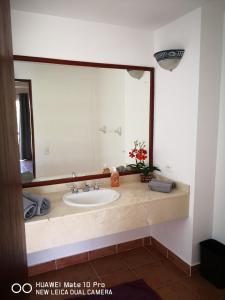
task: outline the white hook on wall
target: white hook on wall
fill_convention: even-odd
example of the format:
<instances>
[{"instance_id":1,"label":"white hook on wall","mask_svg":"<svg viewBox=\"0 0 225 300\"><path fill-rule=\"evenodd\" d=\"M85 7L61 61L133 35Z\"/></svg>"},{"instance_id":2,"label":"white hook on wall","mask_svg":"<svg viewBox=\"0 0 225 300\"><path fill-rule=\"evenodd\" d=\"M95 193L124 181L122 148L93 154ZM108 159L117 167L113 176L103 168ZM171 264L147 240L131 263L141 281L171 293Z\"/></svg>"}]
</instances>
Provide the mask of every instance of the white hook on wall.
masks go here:
<instances>
[{"instance_id":1,"label":"white hook on wall","mask_svg":"<svg viewBox=\"0 0 225 300\"><path fill-rule=\"evenodd\" d=\"M99 127L99 131L103 133L106 133L107 132L107 128L108 127L104 126L100 128Z\"/></svg>"},{"instance_id":2,"label":"white hook on wall","mask_svg":"<svg viewBox=\"0 0 225 300\"><path fill-rule=\"evenodd\" d=\"M120 126L113 131L120 136L122 135L122 127Z\"/></svg>"},{"instance_id":3,"label":"white hook on wall","mask_svg":"<svg viewBox=\"0 0 225 300\"><path fill-rule=\"evenodd\" d=\"M119 135L120 137L122 134L122 127L120 126L117 128L113 130L114 129L107 129L107 127L105 126L103 126L99 128L99 131L105 134L106 133L115 133Z\"/></svg>"}]
</instances>

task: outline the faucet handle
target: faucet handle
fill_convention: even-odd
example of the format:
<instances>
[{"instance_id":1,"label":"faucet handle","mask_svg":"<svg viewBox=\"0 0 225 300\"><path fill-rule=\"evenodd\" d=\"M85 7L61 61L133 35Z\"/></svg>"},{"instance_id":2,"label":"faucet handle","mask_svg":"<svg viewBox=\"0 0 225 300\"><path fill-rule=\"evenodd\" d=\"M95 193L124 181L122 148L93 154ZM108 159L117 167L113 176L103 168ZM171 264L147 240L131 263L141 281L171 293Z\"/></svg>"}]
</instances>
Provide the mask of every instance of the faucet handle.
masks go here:
<instances>
[{"instance_id":1,"label":"faucet handle","mask_svg":"<svg viewBox=\"0 0 225 300\"><path fill-rule=\"evenodd\" d=\"M95 182L94 185L94 190L99 190L100 188L100 186L98 182Z\"/></svg>"},{"instance_id":2,"label":"faucet handle","mask_svg":"<svg viewBox=\"0 0 225 300\"><path fill-rule=\"evenodd\" d=\"M78 193L79 190L76 184L74 184L68 187L70 188L72 193Z\"/></svg>"},{"instance_id":3,"label":"faucet handle","mask_svg":"<svg viewBox=\"0 0 225 300\"><path fill-rule=\"evenodd\" d=\"M83 187L83 191L86 192L90 191L90 185L86 182L85 182Z\"/></svg>"}]
</instances>

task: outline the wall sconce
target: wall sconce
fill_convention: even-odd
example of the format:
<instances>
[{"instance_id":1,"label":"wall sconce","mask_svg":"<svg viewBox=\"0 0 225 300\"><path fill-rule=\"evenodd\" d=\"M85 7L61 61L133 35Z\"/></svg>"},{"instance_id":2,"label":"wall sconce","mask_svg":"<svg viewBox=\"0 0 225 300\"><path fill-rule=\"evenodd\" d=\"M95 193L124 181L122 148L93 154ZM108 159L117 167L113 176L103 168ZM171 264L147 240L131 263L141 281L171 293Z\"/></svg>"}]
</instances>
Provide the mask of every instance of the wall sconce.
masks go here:
<instances>
[{"instance_id":1,"label":"wall sconce","mask_svg":"<svg viewBox=\"0 0 225 300\"><path fill-rule=\"evenodd\" d=\"M185 50L181 49L172 49L170 50L166 50L160 51L154 54L154 56L160 66L164 69L172 71L173 70L177 67L180 62L180 61L183 56Z\"/></svg>"},{"instance_id":2,"label":"wall sconce","mask_svg":"<svg viewBox=\"0 0 225 300\"><path fill-rule=\"evenodd\" d=\"M127 71L130 75L132 77L136 79L141 79L143 76L145 71L139 70L131 70L127 69Z\"/></svg>"}]
</instances>

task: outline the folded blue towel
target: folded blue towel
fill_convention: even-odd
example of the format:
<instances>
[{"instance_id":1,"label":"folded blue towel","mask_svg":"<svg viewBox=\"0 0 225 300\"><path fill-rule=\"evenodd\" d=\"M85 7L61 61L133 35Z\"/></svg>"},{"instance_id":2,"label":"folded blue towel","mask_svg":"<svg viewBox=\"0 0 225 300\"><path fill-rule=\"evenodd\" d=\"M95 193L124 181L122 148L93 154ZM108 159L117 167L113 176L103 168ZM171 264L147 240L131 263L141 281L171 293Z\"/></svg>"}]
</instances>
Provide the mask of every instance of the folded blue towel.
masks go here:
<instances>
[{"instance_id":1,"label":"folded blue towel","mask_svg":"<svg viewBox=\"0 0 225 300\"><path fill-rule=\"evenodd\" d=\"M27 199L28 198L23 197L23 201L24 215L24 220L27 220L31 218L35 215L37 208L37 203L34 202Z\"/></svg>"},{"instance_id":2,"label":"folded blue towel","mask_svg":"<svg viewBox=\"0 0 225 300\"><path fill-rule=\"evenodd\" d=\"M37 205L35 215L43 215L47 214L50 210L51 205L49 200L46 198L42 196L32 194L25 192L23 192L23 197L24 197L31 201Z\"/></svg>"}]
</instances>

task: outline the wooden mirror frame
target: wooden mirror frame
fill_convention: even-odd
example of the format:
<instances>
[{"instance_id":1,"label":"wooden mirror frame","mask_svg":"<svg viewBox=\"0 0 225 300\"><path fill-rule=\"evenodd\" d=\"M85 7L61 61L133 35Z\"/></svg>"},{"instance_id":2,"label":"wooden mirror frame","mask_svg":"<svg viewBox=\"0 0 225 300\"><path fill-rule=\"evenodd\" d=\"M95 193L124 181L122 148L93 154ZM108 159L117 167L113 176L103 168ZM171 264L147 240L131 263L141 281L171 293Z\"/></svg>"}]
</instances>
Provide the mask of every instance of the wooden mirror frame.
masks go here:
<instances>
[{"instance_id":1,"label":"wooden mirror frame","mask_svg":"<svg viewBox=\"0 0 225 300\"><path fill-rule=\"evenodd\" d=\"M36 62L52 64L69 65L79 66L100 68L121 69L140 70L149 71L151 75L150 78L150 104L149 125L149 163L153 165L153 142L154 120L154 67L136 66L130 65L112 64L91 62L87 62L66 60L49 58L28 56L14 55L14 61L19 61ZM72 182L106 178L112 175L108 173L106 174L99 174L73 177L54 179L24 183L22 184L23 188L41 186L52 185ZM121 176L125 175L129 175L138 173L140 172L135 171L126 172L120 173Z\"/></svg>"}]
</instances>

